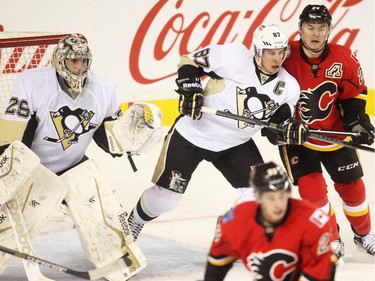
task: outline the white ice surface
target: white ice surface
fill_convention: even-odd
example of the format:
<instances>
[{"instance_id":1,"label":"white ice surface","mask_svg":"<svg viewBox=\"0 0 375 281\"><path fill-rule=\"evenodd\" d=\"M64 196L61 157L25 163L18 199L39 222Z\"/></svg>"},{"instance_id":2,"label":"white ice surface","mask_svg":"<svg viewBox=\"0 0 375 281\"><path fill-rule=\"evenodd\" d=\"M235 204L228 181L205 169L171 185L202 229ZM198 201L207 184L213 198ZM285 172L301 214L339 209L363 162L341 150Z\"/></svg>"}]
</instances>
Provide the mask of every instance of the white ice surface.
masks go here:
<instances>
[{"instance_id":1,"label":"white ice surface","mask_svg":"<svg viewBox=\"0 0 375 281\"><path fill-rule=\"evenodd\" d=\"M202 162L194 174L186 193L174 211L163 215L145 226L138 241L139 245L148 259L148 266L131 280L154 281L194 281L202 279L208 250L213 236L216 218L230 207L238 196L238 191L232 189L220 173L208 162ZM142 192L151 185L150 179L160 150L160 145L149 153L134 158L138 171L134 174L126 158L119 158L113 159L92 144L87 154L96 161L109 180L119 199L128 211L132 209ZM67 230L44 234L35 239L33 245L38 257L81 271L90 270L94 268L85 258L77 235L74 230ZM375 279L375 261L373 257L358 251L355 247L350 227L342 212L340 199L333 189L332 185L327 176L327 182L329 186L329 196L334 207L341 229L341 235L345 243L345 266L336 273L336 280L341 281L357 280L366 281ZM374 174L375 170L374 153L360 152L361 158L365 173L364 180L366 184L369 204L373 223L374 221ZM0 281L22 281L27 279L20 260L15 260L0 277ZM273 161L280 163L277 149L260 137L255 138L266 162ZM250 275L239 262L227 276L226 281L252 280ZM41 267L42 272L48 277L56 280L67 281L82 280L76 277Z\"/></svg>"}]
</instances>

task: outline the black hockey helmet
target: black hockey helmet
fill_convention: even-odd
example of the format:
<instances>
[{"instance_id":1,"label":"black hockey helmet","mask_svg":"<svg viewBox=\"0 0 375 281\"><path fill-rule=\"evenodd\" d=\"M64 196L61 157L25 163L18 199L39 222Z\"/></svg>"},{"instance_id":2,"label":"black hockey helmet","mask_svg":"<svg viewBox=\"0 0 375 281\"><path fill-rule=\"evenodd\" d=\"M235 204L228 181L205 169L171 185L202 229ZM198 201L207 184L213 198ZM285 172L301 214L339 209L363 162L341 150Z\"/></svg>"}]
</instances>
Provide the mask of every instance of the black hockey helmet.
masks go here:
<instances>
[{"instance_id":1,"label":"black hockey helmet","mask_svg":"<svg viewBox=\"0 0 375 281\"><path fill-rule=\"evenodd\" d=\"M254 187L257 196L261 195L263 192L270 191L284 190L291 191L291 185L289 180L287 176L282 167L281 167L273 162L270 162L257 166L251 170L250 175L250 185Z\"/></svg>"},{"instance_id":2,"label":"black hockey helmet","mask_svg":"<svg viewBox=\"0 0 375 281\"><path fill-rule=\"evenodd\" d=\"M313 23L327 23L329 27L330 25L331 27L332 18L331 13L330 15L329 11L325 5L312 5L310 4L305 7L300 15L299 20L299 27L301 28L304 22Z\"/></svg>"}]
</instances>

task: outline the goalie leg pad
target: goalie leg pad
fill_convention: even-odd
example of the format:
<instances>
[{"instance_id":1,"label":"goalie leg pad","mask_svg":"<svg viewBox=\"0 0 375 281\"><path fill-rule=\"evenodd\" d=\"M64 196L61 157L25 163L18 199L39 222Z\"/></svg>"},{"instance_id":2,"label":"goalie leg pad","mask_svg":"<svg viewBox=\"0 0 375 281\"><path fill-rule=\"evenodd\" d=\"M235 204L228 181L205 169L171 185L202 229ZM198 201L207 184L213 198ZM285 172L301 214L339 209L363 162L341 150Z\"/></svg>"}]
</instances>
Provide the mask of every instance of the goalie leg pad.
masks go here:
<instances>
[{"instance_id":1,"label":"goalie leg pad","mask_svg":"<svg viewBox=\"0 0 375 281\"><path fill-rule=\"evenodd\" d=\"M52 214L47 225L43 228L42 233L56 232L60 231L73 230L75 227L73 222L69 214L68 208L65 204L61 203L58 207L56 211Z\"/></svg>"},{"instance_id":2,"label":"goalie leg pad","mask_svg":"<svg viewBox=\"0 0 375 281\"><path fill-rule=\"evenodd\" d=\"M37 168L40 161L39 157L20 141L14 141L0 156L0 204L7 202L11 198L12 198L18 188L22 186L33 176L34 172Z\"/></svg>"},{"instance_id":3,"label":"goalie leg pad","mask_svg":"<svg viewBox=\"0 0 375 281\"><path fill-rule=\"evenodd\" d=\"M123 281L128 279L143 269L146 265L146 259L134 240L127 222L127 215L106 182L103 178L101 173L93 160L87 160L62 175L64 183L68 185L70 190L66 198L69 211L77 230L84 250L87 257L96 267L100 267L116 260L126 253L129 253L129 258L134 262L129 267L105 277L112 281Z\"/></svg>"},{"instance_id":4,"label":"goalie leg pad","mask_svg":"<svg viewBox=\"0 0 375 281\"><path fill-rule=\"evenodd\" d=\"M52 213L54 213L66 195L68 191L67 187L61 182L59 177L49 170L40 164L39 163L31 177L22 187L18 187L16 193L18 197L19 206L14 206L16 200L10 200L9 208L14 209L19 207L22 211L23 216L30 235L31 239L36 237L41 232L48 221ZM0 245L4 245L15 250L17 246L12 227L6 210L2 209L0 212ZM4 269L13 259L13 257L4 253L0 253L0 274ZM17 218L13 218L19 231L18 236L22 236L22 231L23 227L17 225Z\"/></svg>"}]
</instances>

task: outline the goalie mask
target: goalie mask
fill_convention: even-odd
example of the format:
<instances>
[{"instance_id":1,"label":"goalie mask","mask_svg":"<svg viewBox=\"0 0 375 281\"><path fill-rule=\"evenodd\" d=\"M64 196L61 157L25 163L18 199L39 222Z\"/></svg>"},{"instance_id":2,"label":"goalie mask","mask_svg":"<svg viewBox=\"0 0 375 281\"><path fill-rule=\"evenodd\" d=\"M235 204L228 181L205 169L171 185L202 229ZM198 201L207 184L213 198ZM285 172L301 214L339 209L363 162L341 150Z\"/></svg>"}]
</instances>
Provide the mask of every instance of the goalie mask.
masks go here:
<instances>
[{"instance_id":1,"label":"goalie mask","mask_svg":"<svg viewBox=\"0 0 375 281\"><path fill-rule=\"evenodd\" d=\"M69 88L73 93L78 94L82 92L82 88L84 85L88 72L90 68L92 59L92 55L87 43L83 38L83 37L76 34L72 34L61 39L57 45L54 50L52 59L52 63L56 70L59 75L64 79L66 83ZM70 70L67 64L69 60L82 60L82 66L78 72Z\"/></svg>"},{"instance_id":2,"label":"goalie mask","mask_svg":"<svg viewBox=\"0 0 375 281\"><path fill-rule=\"evenodd\" d=\"M254 188L256 194L258 199L263 192L271 191L275 191L282 190L291 191L291 185L289 180L286 174L281 167L276 165L273 161L265 164L258 166L251 170L250 175L250 183Z\"/></svg>"},{"instance_id":3,"label":"goalie mask","mask_svg":"<svg viewBox=\"0 0 375 281\"><path fill-rule=\"evenodd\" d=\"M253 47L255 55L256 62L260 70L264 72L262 65L262 56L265 49L279 49L284 48L284 54L282 62L285 60L289 53L289 48L288 39L277 25L271 24L269 25L261 25L254 31L253 36Z\"/></svg>"}]
</instances>

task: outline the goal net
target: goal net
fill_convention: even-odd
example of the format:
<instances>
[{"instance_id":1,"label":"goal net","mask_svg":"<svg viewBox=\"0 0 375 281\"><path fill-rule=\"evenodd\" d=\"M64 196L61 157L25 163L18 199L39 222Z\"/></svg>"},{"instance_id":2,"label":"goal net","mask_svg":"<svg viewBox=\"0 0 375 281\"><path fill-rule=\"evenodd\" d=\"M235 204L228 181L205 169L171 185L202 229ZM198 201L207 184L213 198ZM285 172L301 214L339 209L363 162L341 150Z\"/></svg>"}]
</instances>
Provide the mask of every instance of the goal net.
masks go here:
<instances>
[{"instance_id":1,"label":"goal net","mask_svg":"<svg viewBox=\"0 0 375 281\"><path fill-rule=\"evenodd\" d=\"M0 32L0 116L4 109L5 105L7 104L13 89L15 80L18 74L27 69L46 66L51 64L53 50L60 39L68 34L33 33L31 32Z\"/></svg>"}]
</instances>

